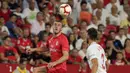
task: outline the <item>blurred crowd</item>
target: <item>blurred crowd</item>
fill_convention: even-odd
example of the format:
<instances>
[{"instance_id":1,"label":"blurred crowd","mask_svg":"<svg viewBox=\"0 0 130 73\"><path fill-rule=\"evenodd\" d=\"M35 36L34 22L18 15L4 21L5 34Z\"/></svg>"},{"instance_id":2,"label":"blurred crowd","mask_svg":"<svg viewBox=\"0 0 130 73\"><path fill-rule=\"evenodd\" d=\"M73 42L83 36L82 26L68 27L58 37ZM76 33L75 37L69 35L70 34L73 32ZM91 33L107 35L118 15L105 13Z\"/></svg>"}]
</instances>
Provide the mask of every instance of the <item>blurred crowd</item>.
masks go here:
<instances>
[{"instance_id":1,"label":"blurred crowd","mask_svg":"<svg viewBox=\"0 0 130 73\"><path fill-rule=\"evenodd\" d=\"M67 63L72 64L80 64L83 60L87 61L86 55L85 57L86 50L89 45L87 42L87 30L91 28L94 28L98 30L98 37L97 41L104 49L107 57L110 64L119 65L129 65L130 63L130 1L128 0L0 0L0 62L3 63L10 63L14 64L19 62L20 58L25 59L29 62L27 63L30 64L34 66L38 66L40 64L45 64L51 61L49 52L35 52L31 53L26 50L29 49L36 49L43 48L43 50L46 45L46 42L49 35L53 33L52 26L54 23L56 18L55 15L58 14L59 6L63 3L68 3L72 8L72 13L66 18L64 18L62 22L63 24L62 32L68 37L68 39L70 47L70 55L69 59Z\"/></svg>"}]
</instances>

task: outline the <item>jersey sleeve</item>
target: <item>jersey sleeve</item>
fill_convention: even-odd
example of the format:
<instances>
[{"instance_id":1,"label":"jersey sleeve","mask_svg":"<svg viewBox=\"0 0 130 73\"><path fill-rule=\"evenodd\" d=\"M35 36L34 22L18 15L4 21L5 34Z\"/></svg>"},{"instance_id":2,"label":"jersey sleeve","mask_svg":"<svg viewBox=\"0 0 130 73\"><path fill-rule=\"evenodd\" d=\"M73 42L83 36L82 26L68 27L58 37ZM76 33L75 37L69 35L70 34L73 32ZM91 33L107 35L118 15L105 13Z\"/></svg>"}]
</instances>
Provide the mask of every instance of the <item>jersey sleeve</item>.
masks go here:
<instances>
[{"instance_id":1,"label":"jersey sleeve","mask_svg":"<svg viewBox=\"0 0 130 73\"><path fill-rule=\"evenodd\" d=\"M96 51L98 50L94 49L96 48L92 46L88 48L86 56L87 56L87 57L90 61L95 58L97 58Z\"/></svg>"},{"instance_id":2,"label":"jersey sleeve","mask_svg":"<svg viewBox=\"0 0 130 73\"><path fill-rule=\"evenodd\" d=\"M61 43L62 51L69 51L69 45L68 40L66 36L63 36L61 39Z\"/></svg>"}]
</instances>

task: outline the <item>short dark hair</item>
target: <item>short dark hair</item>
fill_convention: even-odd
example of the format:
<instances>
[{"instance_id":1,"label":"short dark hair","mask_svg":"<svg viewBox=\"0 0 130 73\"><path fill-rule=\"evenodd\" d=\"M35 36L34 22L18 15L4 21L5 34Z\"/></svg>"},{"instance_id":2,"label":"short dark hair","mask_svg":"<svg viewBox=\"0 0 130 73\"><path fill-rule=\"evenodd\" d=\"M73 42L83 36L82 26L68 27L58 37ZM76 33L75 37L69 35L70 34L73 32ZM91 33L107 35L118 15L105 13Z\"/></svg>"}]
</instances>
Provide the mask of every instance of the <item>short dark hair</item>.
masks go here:
<instances>
[{"instance_id":1,"label":"short dark hair","mask_svg":"<svg viewBox=\"0 0 130 73\"><path fill-rule=\"evenodd\" d=\"M27 59L25 58L21 58L19 62L19 64L24 64L22 63L27 62Z\"/></svg>"},{"instance_id":2,"label":"short dark hair","mask_svg":"<svg viewBox=\"0 0 130 73\"><path fill-rule=\"evenodd\" d=\"M83 4L87 4L87 2L86 1L82 1L80 4L81 7Z\"/></svg>"},{"instance_id":3,"label":"short dark hair","mask_svg":"<svg viewBox=\"0 0 130 73\"><path fill-rule=\"evenodd\" d=\"M88 28L88 32L87 30L89 38L92 40L97 40L98 33L96 29L94 28L90 28L89 30Z\"/></svg>"},{"instance_id":4,"label":"short dark hair","mask_svg":"<svg viewBox=\"0 0 130 73\"><path fill-rule=\"evenodd\" d=\"M50 26L51 28L51 24L49 23L45 23L45 27Z\"/></svg>"},{"instance_id":5,"label":"short dark hair","mask_svg":"<svg viewBox=\"0 0 130 73\"><path fill-rule=\"evenodd\" d=\"M6 36L1 39L4 41L8 38L10 38L10 36Z\"/></svg>"},{"instance_id":6,"label":"short dark hair","mask_svg":"<svg viewBox=\"0 0 130 73\"><path fill-rule=\"evenodd\" d=\"M17 15L12 13L10 14L10 18L14 16L17 17Z\"/></svg>"}]
</instances>

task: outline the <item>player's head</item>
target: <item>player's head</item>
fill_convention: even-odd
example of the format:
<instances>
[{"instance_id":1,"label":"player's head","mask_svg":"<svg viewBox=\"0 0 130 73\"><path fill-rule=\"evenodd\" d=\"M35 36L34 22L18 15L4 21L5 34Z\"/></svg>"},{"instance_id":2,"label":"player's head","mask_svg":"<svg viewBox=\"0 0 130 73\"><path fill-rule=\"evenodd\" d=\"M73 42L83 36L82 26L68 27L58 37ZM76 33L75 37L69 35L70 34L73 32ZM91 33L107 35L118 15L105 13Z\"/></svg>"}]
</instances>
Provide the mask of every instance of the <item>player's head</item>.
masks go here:
<instances>
[{"instance_id":1,"label":"player's head","mask_svg":"<svg viewBox=\"0 0 130 73\"><path fill-rule=\"evenodd\" d=\"M62 21L63 19L61 15L57 14L56 16L55 14L56 20L53 25L53 30L54 34L59 34L57 33L61 32L62 28Z\"/></svg>"},{"instance_id":2,"label":"player's head","mask_svg":"<svg viewBox=\"0 0 130 73\"><path fill-rule=\"evenodd\" d=\"M90 28L90 30L89 28L87 32L88 34L88 40L93 40L93 41L97 40L98 34L97 30L94 28Z\"/></svg>"},{"instance_id":3,"label":"player's head","mask_svg":"<svg viewBox=\"0 0 130 73\"><path fill-rule=\"evenodd\" d=\"M28 59L22 58L21 58L19 62L19 65L20 69L25 69L26 68L27 60Z\"/></svg>"}]
</instances>

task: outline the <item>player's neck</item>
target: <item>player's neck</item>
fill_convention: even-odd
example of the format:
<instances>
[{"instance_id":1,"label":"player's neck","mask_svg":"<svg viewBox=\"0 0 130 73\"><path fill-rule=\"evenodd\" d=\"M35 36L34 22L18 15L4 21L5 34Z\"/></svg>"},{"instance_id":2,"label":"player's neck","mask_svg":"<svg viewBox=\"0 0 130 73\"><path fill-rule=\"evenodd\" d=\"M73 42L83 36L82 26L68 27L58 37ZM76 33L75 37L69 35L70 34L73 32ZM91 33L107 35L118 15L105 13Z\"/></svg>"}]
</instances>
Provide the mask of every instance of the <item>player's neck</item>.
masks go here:
<instances>
[{"instance_id":1,"label":"player's neck","mask_svg":"<svg viewBox=\"0 0 130 73\"><path fill-rule=\"evenodd\" d=\"M56 37L60 35L62 33L60 32L56 34L55 32L53 35L53 37Z\"/></svg>"},{"instance_id":2,"label":"player's neck","mask_svg":"<svg viewBox=\"0 0 130 73\"><path fill-rule=\"evenodd\" d=\"M93 42L97 42L93 40L89 40L89 44L88 42L89 45L93 43Z\"/></svg>"}]
</instances>

